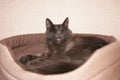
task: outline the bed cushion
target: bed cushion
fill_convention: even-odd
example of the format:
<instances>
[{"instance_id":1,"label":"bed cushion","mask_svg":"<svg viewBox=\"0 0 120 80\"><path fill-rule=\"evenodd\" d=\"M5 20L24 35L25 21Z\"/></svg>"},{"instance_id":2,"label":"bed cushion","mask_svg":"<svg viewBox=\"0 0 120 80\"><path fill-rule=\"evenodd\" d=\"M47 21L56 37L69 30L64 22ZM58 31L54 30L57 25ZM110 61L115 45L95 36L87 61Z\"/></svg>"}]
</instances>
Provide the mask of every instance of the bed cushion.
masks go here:
<instances>
[{"instance_id":1,"label":"bed cushion","mask_svg":"<svg viewBox=\"0 0 120 80\"><path fill-rule=\"evenodd\" d=\"M118 40L111 36L100 35L96 34L75 34L73 35L84 36L95 36L101 38L105 40L110 44L106 46L97 50L94 54L84 65L77 69L69 73L58 75L45 76L27 71L23 70L24 66L20 65L18 61L18 59L22 56L26 54L39 54L45 52L43 51L47 51L47 46L46 48L44 37L46 36L42 33L40 34L31 34L19 35L7 38L0 41L0 57L1 71L1 75L6 78L6 77L8 78L4 80L17 80L15 79L24 80L33 80L37 79L42 80L79 80L91 80L89 79L98 80L119 80L120 76L119 77L118 72L120 75L120 68L117 67L120 67L120 54L119 52L120 48L120 44ZM112 73L114 72L115 74Z\"/></svg>"}]
</instances>

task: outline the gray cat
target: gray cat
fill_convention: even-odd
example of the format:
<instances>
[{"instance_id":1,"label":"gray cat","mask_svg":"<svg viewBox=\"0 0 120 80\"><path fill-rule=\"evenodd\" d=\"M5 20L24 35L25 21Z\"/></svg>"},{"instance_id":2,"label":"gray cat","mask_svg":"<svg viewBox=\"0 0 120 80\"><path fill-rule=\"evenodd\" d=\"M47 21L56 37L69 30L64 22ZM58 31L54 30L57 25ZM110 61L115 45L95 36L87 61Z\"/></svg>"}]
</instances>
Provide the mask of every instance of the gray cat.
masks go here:
<instances>
[{"instance_id":1,"label":"gray cat","mask_svg":"<svg viewBox=\"0 0 120 80\"><path fill-rule=\"evenodd\" d=\"M65 73L73 70L79 67L84 63L85 63L95 50L100 48L108 44L107 42L101 39L96 37L86 36L87 37L83 36L73 35L71 30L68 27L69 20L67 17L62 24L53 24L50 19L47 18L46 21L46 34L45 32L46 38L46 43L48 47L49 51L50 52L46 53L45 52L46 56L41 57L33 55L30 55L22 56L19 61L28 68L25 70L31 71L37 73L48 75L49 74L56 74Z\"/></svg>"}]
</instances>

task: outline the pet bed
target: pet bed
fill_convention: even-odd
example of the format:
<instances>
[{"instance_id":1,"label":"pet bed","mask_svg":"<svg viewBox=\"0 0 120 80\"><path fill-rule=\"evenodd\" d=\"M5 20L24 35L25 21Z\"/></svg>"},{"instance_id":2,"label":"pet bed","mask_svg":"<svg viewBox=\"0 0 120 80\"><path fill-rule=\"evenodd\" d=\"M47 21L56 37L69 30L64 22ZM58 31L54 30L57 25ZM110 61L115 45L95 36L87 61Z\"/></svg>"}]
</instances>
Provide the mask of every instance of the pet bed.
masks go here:
<instances>
[{"instance_id":1,"label":"pet bed","mask_svg":"<svg viewBox=\"0 0 120 80\"><path fill-rule=\"evenodd\" d=\"M20 57L26 54L39 54L43 52L47 51L47 50L44 39L45 35L41 33L42 34L28 34L15 36L4 39L0 41L0 80L120 80L120 42L115 38L111 36L100 35L96 34L75 34L73 35L86 36L95 36L103 39L110 43L109 44L95 51L92 57L88 58L90 59L80 67L77 69L68 73L56 75L43 75L35 73L30 72L23 69L25 67L21 65L20 65L18 60L19 60Z\"/></svg>"}]
</instances>

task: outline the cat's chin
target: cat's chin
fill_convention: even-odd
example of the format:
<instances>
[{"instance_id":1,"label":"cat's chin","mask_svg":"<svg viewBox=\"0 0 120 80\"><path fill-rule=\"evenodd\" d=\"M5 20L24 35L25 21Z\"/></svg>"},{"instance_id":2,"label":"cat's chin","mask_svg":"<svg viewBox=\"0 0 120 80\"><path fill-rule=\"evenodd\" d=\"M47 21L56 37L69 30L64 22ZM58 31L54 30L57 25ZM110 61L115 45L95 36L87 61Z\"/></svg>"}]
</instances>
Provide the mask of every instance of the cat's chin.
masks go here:
<instances>
[{"instance_id":1,"label":"cat's chin","mask_svg":"<svg viewBox=\"0 0 120 80\"><path fill-rule=\"evenodd\" d=\"M61 42L57 41L56 44L59 45L63 42Z\"/></svg>"},{"instance_id":2,"label":"cat's chin","mask_svg":"<svg viewBox=\"0 0 120 80\"><path fill-rule=\"evenodd\" d=\"M62 44L63 41L61 40L57 40L56 39L55 44L59 45Z\"/></svg>"}]
</instances>

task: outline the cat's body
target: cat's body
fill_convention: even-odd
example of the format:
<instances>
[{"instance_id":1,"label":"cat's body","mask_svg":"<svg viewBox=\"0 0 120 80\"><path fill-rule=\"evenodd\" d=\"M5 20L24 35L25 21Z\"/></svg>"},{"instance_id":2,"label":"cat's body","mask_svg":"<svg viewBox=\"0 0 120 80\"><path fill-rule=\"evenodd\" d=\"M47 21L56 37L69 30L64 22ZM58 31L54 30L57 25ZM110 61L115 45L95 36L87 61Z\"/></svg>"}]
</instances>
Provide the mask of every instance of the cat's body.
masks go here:
<instances>
[{"instance_id":1,"label":"cat's body","mask_svg":"<svg viewBox=\"0 0 120 80\"><path fill-rule=\"evenodd\" d=\"M27 67L26 71L27 70L38 73L45 74L56 74L68 72L77 68L82 65L82 64L88 60L88 59L96 49L98 49L108 44L107 42L101 39L96 37L84 36L75 36L73 35L71 30L68 27L68 18L66 18L66 20L62 23L64 24L57 25L53 24L49 19L46 19L46 27L47 29L45 34L46 36L46 43L48 47L49 51L48 53L44 53L48 56L38 57L34 55L29 55L29 57L25 56L24 56L20 58L20 62L26 65ZM23 61L24 60L26 61Z\"/></svg>"}]
</instances>

